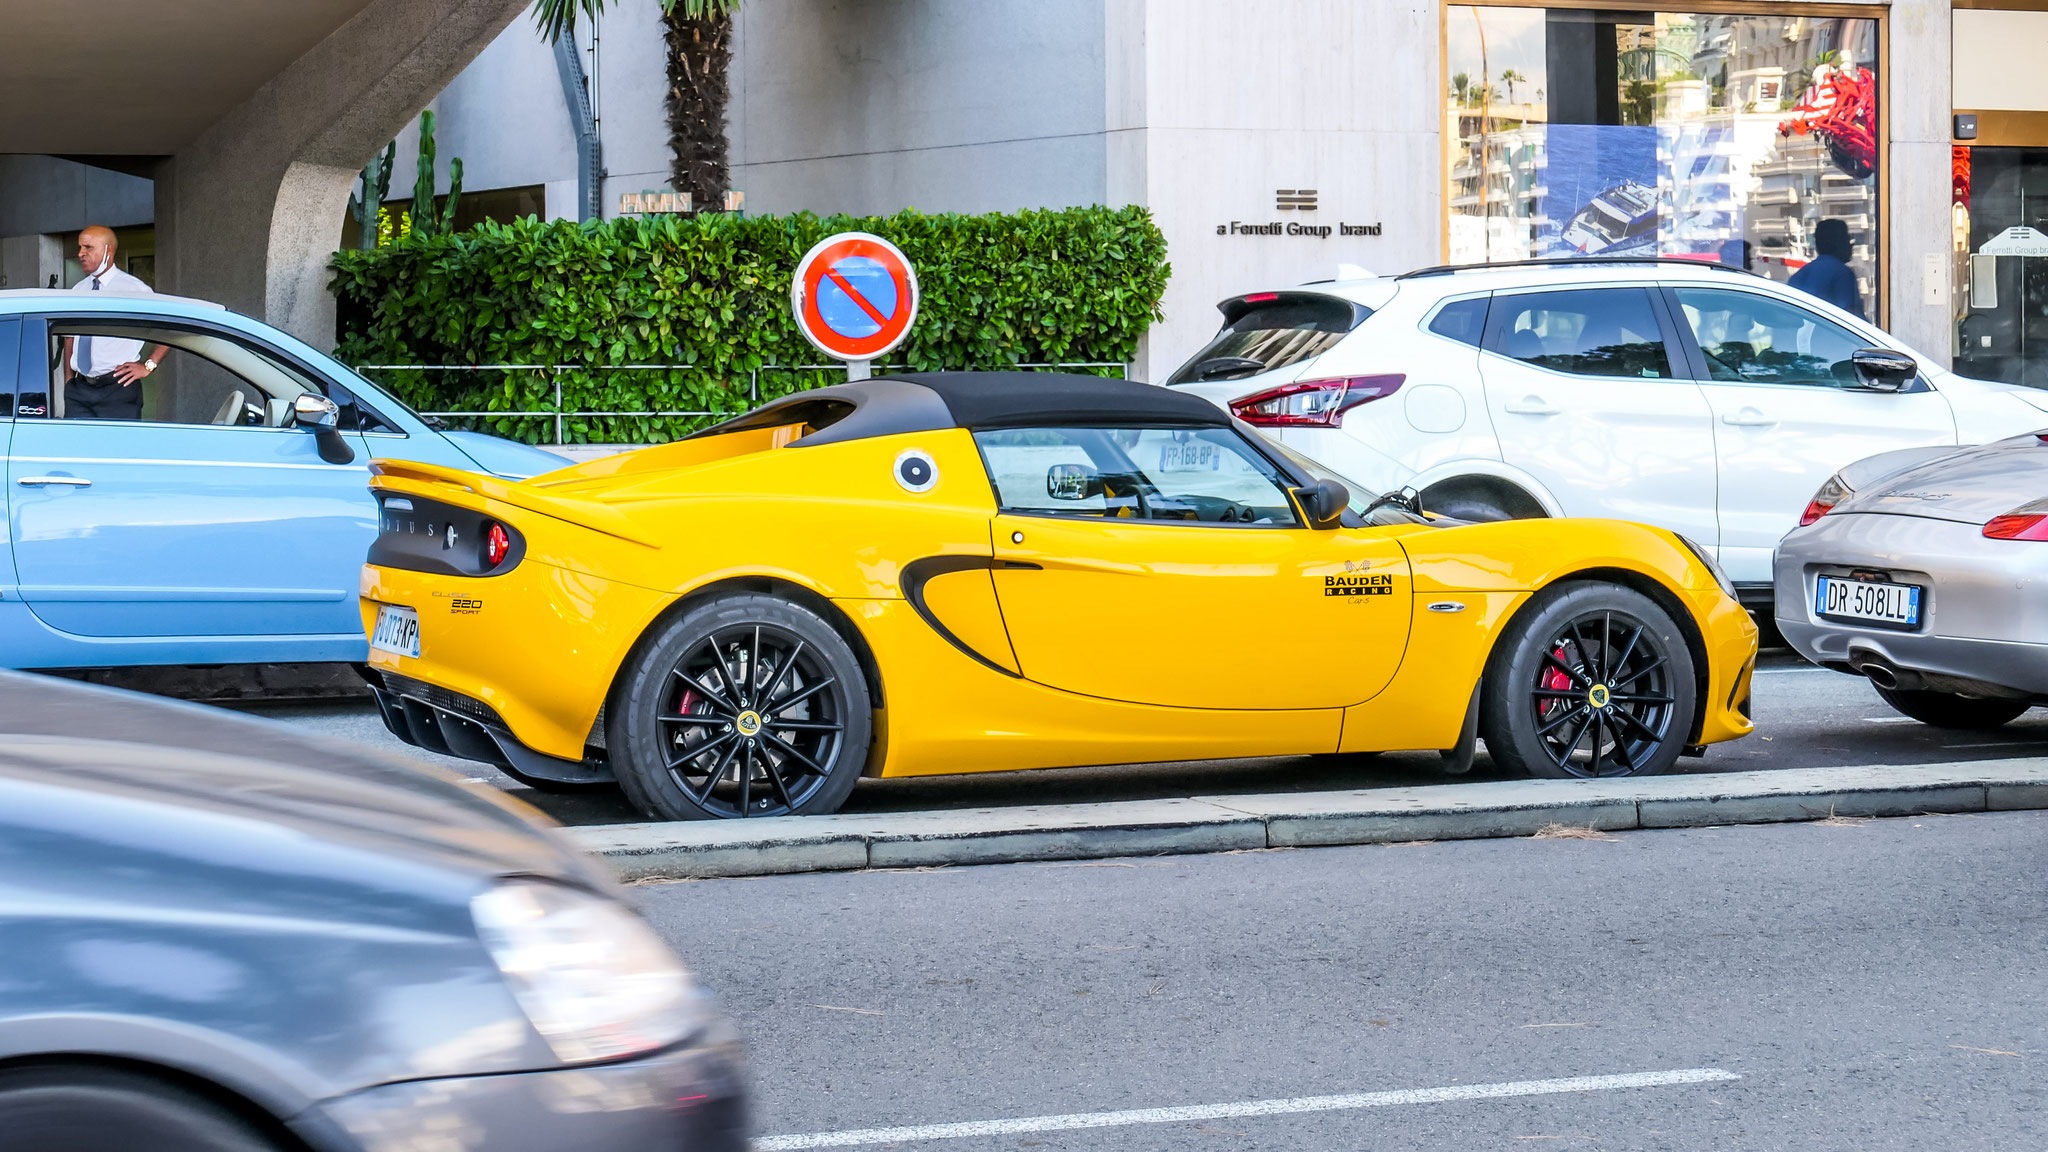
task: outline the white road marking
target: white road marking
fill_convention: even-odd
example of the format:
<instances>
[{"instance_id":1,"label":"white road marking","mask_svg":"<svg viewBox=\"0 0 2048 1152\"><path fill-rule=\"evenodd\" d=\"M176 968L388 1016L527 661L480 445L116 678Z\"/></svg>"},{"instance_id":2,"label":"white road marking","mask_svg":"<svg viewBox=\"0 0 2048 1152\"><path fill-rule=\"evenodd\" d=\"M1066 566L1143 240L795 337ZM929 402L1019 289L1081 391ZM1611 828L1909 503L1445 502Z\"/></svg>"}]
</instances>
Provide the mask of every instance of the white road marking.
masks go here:
<instances>
[{"instance_id":1,"label":"white road marking","mask_svg":"<svg viewBox=\"0 0 2048 1152\"><path fill-rule=\"evenodd\" d=\"M1763 675L1821 673L1840 674L1831 669L1809 666L1801 667L1767 668L1755 670L1754 675Z\"/></svg>"},{"instance_id":2,"label":"white road marking","mask_svg":"<svg viewBox=\"0 0 2048 1152\"><path fill-rule=\"evenodd\" d=\"M1863 722L1881 724L1904 723L1919 723L1915 718L1902 716L1894 716L1890 717L1865 717Z\"/></svg>"},{"instance_id":3,"label":"white road marking","mask_svg":"<svg viewBox=\"0 0 2048 1152\"><path fill-rule=\"evenodd\" d=\"M1742 1076L1720 1069L1704 1068L1552 1079L1148 1109L1058 1115L971 1122L776 1136L758 1139L752 1147L759 1152L795 1152L799 1150L1066 1130L1348 1110L1400 1105L1537 1096L1541 1095L1735 1081Z\"/></svg>"}]
</instances>

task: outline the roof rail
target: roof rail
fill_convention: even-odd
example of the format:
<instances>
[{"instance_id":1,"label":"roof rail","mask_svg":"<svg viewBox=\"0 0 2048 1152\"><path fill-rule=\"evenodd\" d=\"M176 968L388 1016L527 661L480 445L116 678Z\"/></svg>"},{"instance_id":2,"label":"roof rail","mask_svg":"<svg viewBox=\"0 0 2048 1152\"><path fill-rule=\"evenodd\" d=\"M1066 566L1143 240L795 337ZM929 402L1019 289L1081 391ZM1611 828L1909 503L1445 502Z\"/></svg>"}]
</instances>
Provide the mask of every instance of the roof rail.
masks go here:
<instances>
[{"instance_id":1,"label":"roof rail","mask_svg":"<svg viewBox=\"0 0 2048 1152\"><path fill-rule=\"evenodd\" d=\"M1760 275L1751 271L1715 260L1703 260L1680 256L1643 256L1639 257L1552 257L1470 264L1431 266L1396 275L1395 280L1454 274L1461 272L1537 266L1674 264L1751 275Z\"/></svg>"}]
</instances>

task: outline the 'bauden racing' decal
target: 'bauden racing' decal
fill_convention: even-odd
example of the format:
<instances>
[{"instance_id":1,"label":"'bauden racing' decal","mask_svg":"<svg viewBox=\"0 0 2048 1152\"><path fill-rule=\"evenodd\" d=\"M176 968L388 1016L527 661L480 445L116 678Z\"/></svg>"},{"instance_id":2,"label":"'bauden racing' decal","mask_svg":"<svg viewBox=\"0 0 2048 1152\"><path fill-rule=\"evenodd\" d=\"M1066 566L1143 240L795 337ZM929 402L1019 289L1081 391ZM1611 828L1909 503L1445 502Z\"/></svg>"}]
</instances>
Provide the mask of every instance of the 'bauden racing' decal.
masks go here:
<instances>
[{"instance_id":1,"label":"'bauden racing' decal","mask_svg":"<svg viewBox=\"0 0 2048 1152\"><path fill-rule=\"evenodd\" d=\"M1332 575L1324 577L1324 596L1354 596L1391 595L1393 591L1393 575L1374 574Z\"/></svg>"}]
</instances>

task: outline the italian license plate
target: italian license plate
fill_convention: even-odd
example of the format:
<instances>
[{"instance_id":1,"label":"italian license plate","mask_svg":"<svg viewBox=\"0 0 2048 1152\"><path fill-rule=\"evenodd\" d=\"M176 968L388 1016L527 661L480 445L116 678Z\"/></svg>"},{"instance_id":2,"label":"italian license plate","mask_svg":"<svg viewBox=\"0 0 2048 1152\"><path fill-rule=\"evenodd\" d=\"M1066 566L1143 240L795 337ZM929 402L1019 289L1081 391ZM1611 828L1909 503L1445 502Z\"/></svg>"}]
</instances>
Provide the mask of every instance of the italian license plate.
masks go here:
<instances>
[{"instance_id":1,"label":"italian license plate","mask_svg":"<svg viewBox=\"0 0 2048 1152\"><path fill-rule=\"evenodd\" d=\"M1917 627L1920 622L1922 588L1914 586L1823 576L1817 580L1814 608L1818 616L1834 619L1862 621L1899 628Z\"/></svg>"},{"instance_id":2,"label":"italian license plate","mask_svg":"<svg viewBox=\"0 0 2048 1152\"><path fill-rule=\"evenodd\" d=\"M407 607L380 605L376 624L370 640L370 646L375 649L417 659L421 655L419 618L415 610Z\"/></svg>"}]
</instances>

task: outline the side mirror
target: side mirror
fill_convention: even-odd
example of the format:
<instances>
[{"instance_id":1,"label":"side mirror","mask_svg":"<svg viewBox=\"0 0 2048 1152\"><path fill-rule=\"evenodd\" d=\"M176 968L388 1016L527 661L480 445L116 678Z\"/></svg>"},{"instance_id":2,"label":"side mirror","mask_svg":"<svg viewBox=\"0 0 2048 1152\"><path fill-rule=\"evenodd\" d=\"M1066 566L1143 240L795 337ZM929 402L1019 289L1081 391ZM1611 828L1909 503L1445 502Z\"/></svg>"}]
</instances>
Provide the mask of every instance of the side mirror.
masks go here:
<instances>
[{"instance_id":1,"label":"side mirror","mask_svg":"<svg viewBox=\"0 0 2048 1152\"><path fill-rule=\"evenodd\" d=\"M1079 501L1105 494L1105 484L1100 474L1088 466L1079 464L1056 464L1047 469L1046 490L1049 497L1056 500Z\"/></svg>"},{"instance_id":2,"label":"side mirror","mask_svg":"<svg viewBox=\"0 0 2048 1152\"><path fill-rule=\"evenodd\" d=\"M1908 386L1918 373L1918 366L1913 357L1893 350L1872 347L1858 350L1852 354L1851 361L1859 383L1866 389L1884 392L1901 392Z\"/></svg>"},{"instance_id":3,"label":"side mirror","mask_svg":"<svg viewBox=\"0 0 2048 1152\"><path fill-rule=\"evenodd\" d=\"M1333 479L1325 478L1311 485L1291 489L1311 528L1320 530L1334 528L1349 502L1350 494L1345 485Z\"/></svg>"},{"instance_id":4,"label":"side mirror","mask_svg":"<svg viewBox=\"0 0 2048 1152\"><path fill-rule=\"evenodd\" d=\"M315 434L318 453L324 461L334 464L348 464L353 462L356 454L338 431L340 408L334 401L316 392L305 392L296 398L293 405L293 420L295 425L309 429Z\"/></svg>"}]
</instances>

